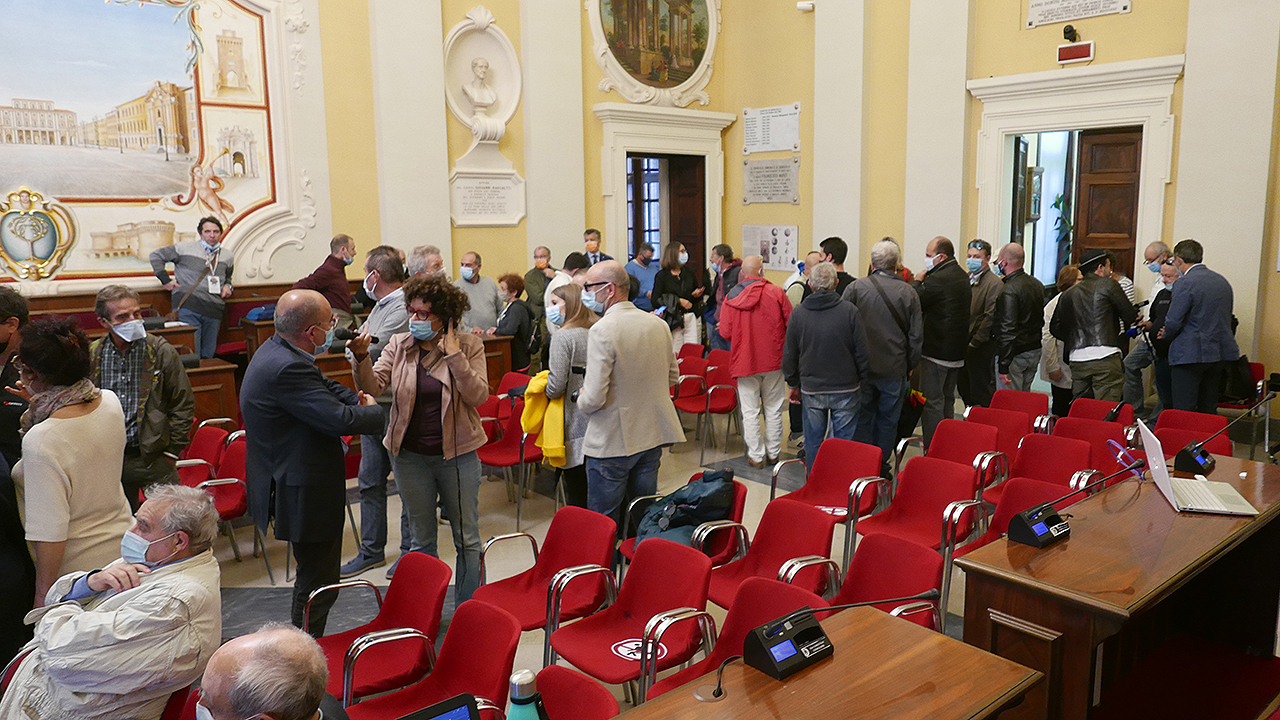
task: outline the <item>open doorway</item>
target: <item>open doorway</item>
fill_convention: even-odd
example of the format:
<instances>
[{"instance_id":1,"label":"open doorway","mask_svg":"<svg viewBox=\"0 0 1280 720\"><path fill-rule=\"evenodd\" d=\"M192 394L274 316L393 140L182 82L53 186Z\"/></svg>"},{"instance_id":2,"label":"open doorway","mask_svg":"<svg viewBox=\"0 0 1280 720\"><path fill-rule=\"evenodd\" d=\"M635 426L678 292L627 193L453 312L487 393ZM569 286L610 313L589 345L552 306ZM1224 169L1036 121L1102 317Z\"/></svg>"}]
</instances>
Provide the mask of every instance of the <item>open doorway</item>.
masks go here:
<instances>
[{"instance_id":1,"label":"open doorway","mask_svg":"<svg viewBox=\"0 0 1280 720\"><path fill-rule=\"evenodd\" d=\"M1027 251L1027 270L1048 287L1053 285L1058 270L1065 264L1077 262L1083 252L1094 247L1108 250L1116 256L1115 271L1132 278L1135 266L1142 144L1142 127L1119 127L1025 133L1013 136L1013 162L1010 172L1012 202L1008 241L1020 242Z\"/></svg>"},{"instance_id":2,"label":"open doorway","mask_svg":"<svg viewBox=\"0 0 1280 720\"><path fill-rule=\"evenodd\" d=\"M693 270L698 281L702 283L707 253L705 233L705 157L700 155L683 155L628 153L626 190L627 206L627 257L632 259L640 246L647 244L654 248L655 257L660 257L668 242L676 241L682 243L689 255L688 267Z\"/></svg>"}]
</instances>

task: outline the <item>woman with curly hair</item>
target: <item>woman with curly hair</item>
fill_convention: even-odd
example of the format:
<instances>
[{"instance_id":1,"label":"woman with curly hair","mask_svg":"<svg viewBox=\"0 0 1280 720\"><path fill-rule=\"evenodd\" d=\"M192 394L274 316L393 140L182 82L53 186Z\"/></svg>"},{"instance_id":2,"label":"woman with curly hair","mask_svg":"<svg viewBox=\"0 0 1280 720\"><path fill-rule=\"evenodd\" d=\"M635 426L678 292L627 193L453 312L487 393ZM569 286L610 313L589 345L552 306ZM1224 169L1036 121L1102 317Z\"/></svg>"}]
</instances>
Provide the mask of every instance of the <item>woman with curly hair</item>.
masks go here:
<instances>
[{"instance_id":1,"label":"woman with curly hair","mask_svg":"<svg viewBox=\"0 0 1280 720\"><path fill-rule=\"evenodd\" d=\"M13 469L17 498L23 517L26 539L32 546L36 571L36 606L43 606L47 590L64 574L104 567L119 556L120 539L134 524L121 482L121 470L126 441L124 415L120 401L112 391L97 389L89 379L91 368L88 340L75 321L67 318L37 318L19 330L22 340L18 353L21 389L31 393L30 406L21 419L23 457Z\"/></svg>"},{"instance_id":2,"label":"woman with curly hair","mask_svg":"<svg viewBox=\"0 0 1280 720\"><path fill-rule=\"evenodd\" d=\"M584 382L586 369L588 329L600 318L582 303L582 294L577 285L572 284L556 288L548 297L547 318L560 329L552 335L547 363L548 376L545 393L551 399L566 397L564 408L564 435L566 450L566 462L561 471L566 504L586 508L587 504L587 479L583 450L583 442L587 426L587 416L578 413L573 398Z\"/></svg>"},{"instance_id":3,"label":"woman with curly hair","mask_svg":"<svg viewBox=\"0 0 1280 720\"><path fill-rule=\"evenodd\" d=\"M481 542L478 507L481 467L476 451L487 441L477 408L488 399L489 391L483 342L478 336L458 331L464 312L470 308L466 294L452 284L437 278L415 277L402 286L409 317L409 332L391 336L376 363L371 363L368 352L369 335L363 335L347 344L355 358L355 377L359 389L375 397L389 387L393 396L384 444L391 456L395 481L408 512L413 536L413 549L438 557L437 496L450 520L456 552L455 597L458 605L470 597L479 584Z\"/></svg>"}]
</instances>

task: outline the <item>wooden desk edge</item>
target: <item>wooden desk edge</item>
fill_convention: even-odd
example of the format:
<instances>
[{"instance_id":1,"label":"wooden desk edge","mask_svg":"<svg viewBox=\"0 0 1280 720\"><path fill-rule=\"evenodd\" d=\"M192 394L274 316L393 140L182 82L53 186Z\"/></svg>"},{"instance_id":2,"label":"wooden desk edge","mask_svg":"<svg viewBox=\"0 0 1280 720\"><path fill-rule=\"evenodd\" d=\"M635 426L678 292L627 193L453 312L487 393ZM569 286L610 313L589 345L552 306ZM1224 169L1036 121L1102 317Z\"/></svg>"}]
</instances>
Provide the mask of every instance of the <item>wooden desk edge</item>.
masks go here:
<instances>
[{"instance_id":1,"label":"wooden desk edge","mask_svg":"<svg viewBox=\"0 0 1280 720\"><path fill-rule=\"evenodd\" d=\"M1036 685L1045 680L1045 674L1038 670L1028 668L1032 673L1021 680L999 697L995 698L978 714L972 716L975 720L979 720L983 718L994 717L1005 710L1015 706L1010 704L1023 697Z\"/></svg>"}]
</instances>

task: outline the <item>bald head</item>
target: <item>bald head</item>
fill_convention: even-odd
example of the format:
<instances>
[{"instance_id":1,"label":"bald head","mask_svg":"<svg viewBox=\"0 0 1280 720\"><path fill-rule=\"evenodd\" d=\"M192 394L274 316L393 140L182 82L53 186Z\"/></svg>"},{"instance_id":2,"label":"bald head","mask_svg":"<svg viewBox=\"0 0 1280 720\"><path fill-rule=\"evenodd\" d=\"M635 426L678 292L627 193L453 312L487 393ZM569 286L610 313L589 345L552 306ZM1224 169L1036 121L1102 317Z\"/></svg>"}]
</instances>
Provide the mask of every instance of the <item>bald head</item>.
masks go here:
<instances>
[{"instance_id":1,"label":"bald head","mask_svg":"<svg viewBox=\"0 0 1280 720\"><path fill-rule=\"evenodd\" d=\"M761 256L757 255L751 255L744 257L739 272L741 277L762 277L763 267L763 261Z\"/></svg>"},{"instance_id":2,"label":"bald head","mask_svg":"<svg viewBox=\"0 0 1280 720\"><path fill-rule=\"evenodd\" d=\"M215 718L243 718L267 715L278 720L308 720L316 717L328 680L327 663L319 646L311 636L291 626L270 625L257 632L236 638L223 645L211 656L202 680L202 702Z\"/></svg>"},{"instance_id":3,"label":"bald head","mask_svg":"<svg viewBox=\"0 0 1280 720\"><path fill-rule=\"evenodd\" d=\"M307 339L308 330L317 326L327 331L331 323L332 310L327 300L318 292L311 290L291 290L283 295L277 303L275 313L275 327L278 334L298 346L315 345L313 341Z\"/></svg>"},{"instance_id":4,"label":"bald head","mask_svg":"<svg viewBox=\"0 0 1280 720\"><path fill-rule=\"evenodd\" d=\"M584 286L589 292L594 293L597 299L605 304L606 308L628 299L630 287L630 279L623 266L615 260L605 260L590 267L585 274ZM597 283L609 283L613 290L607 290L608 286L596 286Z\"/></svg>"},{"instance_id":5,"label":"bald head","mask_svg":"<svg viewBox=\"0 0 1280 720\"><path fill-rule=\"evenodd\" d=\"M1025 252L1021 244L1015 243L1008 243L1001 248L998 255L998 259L1005 263L1006 272L1011 272L1023 268L1025 261Z\"/></svg>"},{"instance_id":6,"label":"bald head","mask_svg":"<svg viewBox=\"0 0 1280 720\"><path fill-rule=\"evenodd\" d=\"M937 236L928 243L926 250L926 255L943 255L950 259L955 256L954 244L948 238L941 236Z\"/></svg>"}]
</instances>

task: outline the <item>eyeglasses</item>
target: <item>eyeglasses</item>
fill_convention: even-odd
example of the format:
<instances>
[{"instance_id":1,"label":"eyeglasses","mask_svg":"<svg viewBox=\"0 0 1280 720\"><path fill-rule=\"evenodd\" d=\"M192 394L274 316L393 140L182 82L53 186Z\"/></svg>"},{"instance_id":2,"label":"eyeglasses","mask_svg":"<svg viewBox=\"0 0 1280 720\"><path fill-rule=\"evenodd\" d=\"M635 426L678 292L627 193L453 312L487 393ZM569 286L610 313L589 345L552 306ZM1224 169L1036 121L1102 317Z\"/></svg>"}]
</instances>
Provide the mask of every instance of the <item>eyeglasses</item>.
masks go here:
<instances>
[{"instance_id":1,"label":"eyeglasses","mask_svg":"<svg viewBox=\"0 0 1280 720\"><path fill-rule=\"evenodd\" d=\"M598 282L590 283L585 283L583 287L587 290L592 290L595 288L606 286L612 283L609 281L602 281Z\"/></svg>"}]
</instances>

